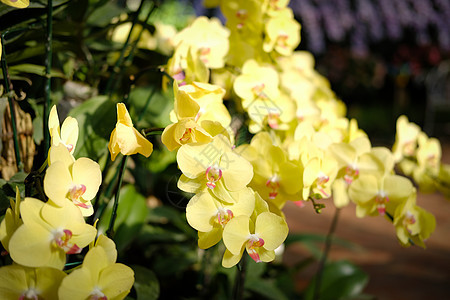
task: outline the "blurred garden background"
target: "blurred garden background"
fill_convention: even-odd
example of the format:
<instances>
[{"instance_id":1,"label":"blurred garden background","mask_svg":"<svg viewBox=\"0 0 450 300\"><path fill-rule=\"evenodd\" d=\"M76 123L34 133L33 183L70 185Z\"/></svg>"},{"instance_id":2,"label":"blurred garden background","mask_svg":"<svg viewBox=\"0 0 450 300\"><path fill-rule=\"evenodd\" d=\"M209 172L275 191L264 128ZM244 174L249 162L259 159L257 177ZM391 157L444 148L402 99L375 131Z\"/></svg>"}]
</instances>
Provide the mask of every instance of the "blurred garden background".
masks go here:
<instances>
[{"instance_id":1,"label":"blurred garden background","mask_svg":"<svg viewBox=\"0 0 450 300\"><path fill-rule=\"evenodd\" d=\"M60 121L69 115L79 120L80 134L75 154L98 161L104 173L101 194L94 200L96 212L89 221L101 216L98 229L106 231L111 213L119 163L109 161L107 143L116 120L115 102L126 102L136 128L160 131L170 123L169 113L173 108L173 97L166 65L173 52L172 38L198 16L216 17L225 22L225 18L212 1L192 0L54 0L52 5L53 23L51 52L46 44L48 33L48 2L31 0L29 8L19 9L0 5L0 31L2 35L3 67L7 66L8 78L2 75L3 84L0 111L2 115L1 180L1 215L5 212L18 186L22 195L38 197L42 194L43 175L37 172L47 157L45 103L57 104ZM291 0L289 5L301 27L301 41L297 49L312 52L316 70L328 79L337 97L347 105L346 117L357 119L359 127L368 134L373 146L391 147L395 141L397 117L405 114L431 137L438 137L442 146L442 162L450 164L450 0ZM180 173L175 160L176 153L167 151L158 135L148 134L155 150L149 160L137 155L128 162L115 230L115 241L121 262L133 266L137 282L130 295L131 299L230 298L237 275L218 266L221 259L213 256L224 249L213 248L208 255L197 248L197 232L187 224L184 212L190 196L176 188ZM419 194L417 203L436 216L436 230L426 242L427 250L416 246L403 248L397 240L393 225L382 218L356 218L354 203L341 211L329 257L330 261L350 261L356 265L344 283L326 275L323 284L338 285L358 291L344 299L377 299L384 300L447 299L450 279L450 203L441 193ZM255 272L246 283L248 297L312 299L311 280L319 266L325 239L336 211L331 202L319 215L309 206L301 207L289 202L284 209L290 232L298 238L286 245L284 257L268 267L251 264L249 272ZM15 148L10 120L9 98L13 98L19 136L20 149ZM337 274L345 277L348 265L338 266ZM251 136L247 131L241 142L250 142ZM73 257L70 262L80 261L80 257ZM328 293L322 299L334 299ZM21 162L16 161L20 151Z\"/></svg>"}]
</instances>

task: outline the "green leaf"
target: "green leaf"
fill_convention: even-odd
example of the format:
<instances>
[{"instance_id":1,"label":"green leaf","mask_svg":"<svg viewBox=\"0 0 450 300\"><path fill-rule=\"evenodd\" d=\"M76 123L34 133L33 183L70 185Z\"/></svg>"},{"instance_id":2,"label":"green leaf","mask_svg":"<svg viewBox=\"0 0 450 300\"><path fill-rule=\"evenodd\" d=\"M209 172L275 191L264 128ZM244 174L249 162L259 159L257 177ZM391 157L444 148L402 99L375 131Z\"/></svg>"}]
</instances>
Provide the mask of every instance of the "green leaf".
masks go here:
<instances>
[{"instance_id":1,"label":"green leaf","mask_svg":"<svg viewBox=\"0 0 450 300\"><path fill-rule=\"evenodd\" d=\"M107 96L102 95L94 97L84 102L72 110L69 115L77 119L79 126L79 136L74 155L76 157L85 156L97 161L102 155L107 155L107 145L111 132L115 128L116 118L116 105L111 101L109 101Z\"/></svg>"},{"instance_id":2,"label":"green leaf","mask_svg":"<svg viewBox=\"0 0 450 300\"><path fill-rule=\"evenodd\" d=\"M174 104L172 91L165 93L161 93L155 90L154 85L149 87L137 88L130 93L129 101L131 108L130 113L134 116L136 120L141 120L136 124L140 127L154 126L157 127L164 127L171 123L169 119L169 114L172 109Z\"/></svg>"},{"instance_id":3,"label":"green leaf","mask_svg":"<svg viewBox=\"0 0 450 300\"><path fill-rule=\"evenodd\" d=\"M28 175L27 173L23 172L19 172L9 179L7 186L6 184L4 187L9 186L11 191L9 194L11 197L15 197L16 193L16 187L20 188L19 189L20 194L22 198L25 196L25 180Z\"/></svg>"},{"instance_id":4,"label":"green leaf","mask_svg":"<svg viewBox=\"0 0 450 300\"><path fill-rule=\"evenodd\" d=\"M171 207L167 206L159 206L149 211L149 212L147 221L157 223L163 224L170 223L180 230L186 233L192 232L194 231L187 223L184 212L182 213Z\"/></svg>"},{"instance_id":5,"label":"green leaf","mask_svg":"<svg viewBox=\"0 0 450 300\"><path fill-rule=\"evenodd\" d=\"M26 177L27 177L27 173L23 172L19 172L12 176L9 181L3 180L5 179L0 179L0 215L3 215L9 206L10 208L10 203L9 198L15 198L16 194L16 187L18 187L22 199L25 195L25 186L24 182Z\"/></svg>"},{"instance_id":6,"label":"green leaf","mask_svg":"<svg viewBox=\"0 0 450 300\"><path fill-rule=\"evenodd\" d=\"M137 296L137 300L149 300L158 299L160 293L160 289L159 282L154 272L142 266L138 265L131 265L130 267L134 270L135 274L135 278L134 287L136 291Z\"/></svg>"},{"instance_id":7,"label":"green leaf","mask_svg":"<svg viewBox=\"0 0 450 300\"><path fill-rule=\"evenodd\" d=\"M257 263L253 260L247 257L246 262L247 260L247 266L246 275L247 280L259 280L265 271L267 266L267 264L263 263Z\"/></svg>"},{"instance_id":8,"label":"green leaf","mask_svg":"<svg viewBox=\"0 0 450 300\"><path fill-rule=\"evenodd\" d=\"M34 74L42 76L45 76L45 66L43 66L32 64L20 64L18 65L10 66L8 69L9 73L13 75L15 74L24 73ZM65 78L64 74L58 70L52 69L50 73L51 76L54 77Z\"/></svg>"},{"instance_id":9,"label":"green leaf","mask_svg":"<svg viewBox=\"0 0 450 300\"><path fill-rule=\"evenodd\" d=\"M108 1L106 4L100 7L93 11L90 15L87 20L87 24L90 25L94 26L103 27L109 24L110 24L112 18L119 16L122 13L126 12L123 8L119 7L116 3L117 2Z\"/></svg>"},{"instance_id":10,"label":"green leaf","mask_svg":"<svg viewBox=\"0 0 450 300\"><path fill-rule=\"evenodd\" d=\"M130 185L122 186L117 213L117 217L114 224L114 240L119 252L129 245L136 236L139 235L141 229L144 224L148 212L144 196L143 196L137 192L134 186ZM99 231L106 231L109 225L110 217L111 219L112 208L114 200L111 200L108 205L98 225Z\"/></svg>"},{"instance_id":11,"label":"green leaf","mask_svg":"<svg viewBox=\"0 0 450 300\"><path fill-rule=\"evenodd\" d=\"M169 243L174 243L183 242L187 240L186 235L177 231L172 230L163 228L159 226L156 226L147 224L142 228L139 240L140 244L149 244L162 242Z\"/></svg>"},{"instance_id":12,"label":"green leaf","mask_svg":"<svg viewBox=\"0 0 450 300\"><path fill-rule=\"evenodd\" d=\"M256 279L251 279L253 280L247 280L245 283L245 288L267 299L279 300L288 299L286 295L276 286L275 281L267 279L266 280L260 279L254 280Z\"/></svg>"},{"instance_id":13,"label":"green leaf","mask_svg":"<svg viewBox=\"0 0 450 300\"><path fill-rule=\"evenodd\" d=\"M336 262L332 262L326 265L323 271L320 289L320 300L331 300L348 299L360 295L362 291L368 282L368 275L363 271L353 264L347 261L338 261ZM305 300L313 299L316 279L313 279L305 292Z\"/></svg>"}]
</instances>

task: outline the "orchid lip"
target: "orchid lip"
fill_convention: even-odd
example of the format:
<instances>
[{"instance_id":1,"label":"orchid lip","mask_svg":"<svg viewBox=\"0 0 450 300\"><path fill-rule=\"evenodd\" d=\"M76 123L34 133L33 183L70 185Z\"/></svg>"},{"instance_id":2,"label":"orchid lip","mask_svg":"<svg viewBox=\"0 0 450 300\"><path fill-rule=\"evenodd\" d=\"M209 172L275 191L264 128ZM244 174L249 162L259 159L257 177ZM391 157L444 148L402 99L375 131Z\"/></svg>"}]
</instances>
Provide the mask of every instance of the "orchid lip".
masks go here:
<instances>
[{"instance_id":1,"label":"orchid lip","mask_svg":"<svg viewBox=\"0 0 450 300\"><path fill-rule=\"evenodd\" d=\"M216 182L220 180L222 177L222 171L217 164L216 165L208 167L205 173L205 176L207 180L207 182L206 184L208 188L213 189L216 187Z\"/></svg>"},{"instance_id":2,"label":"orchid lip","mask_svg":"<svg viewBox=\"0 0 450 300\"><path fill-rule=\"evenodd\" d=\"M55 247L60 248L66 253L69 254L75 254L80 253L82 249L75 244L70 242L71 238L72 238L72 234L71 230L65 229L58 229L53 232L53 242L52 242Z\"/></svg>"},{"instance_id":3,"label":"orchid lip","mask_svg":"<svg viewBox=\"0 0 450 300\"><path fill-rule=\"evenodd\" d=\"M380 215L384 215L386 212L386 203L390 202L388 197L384 191L380 191L375 198L376 207Z\"/></svg>"},{"instance_id":4,"label":"orchid lip","mask_svg":"<svg viewBox=\"0 0 450 300\"><path fill-rule=\"evenodd\" d=\"M73 201L78 201L78 200L86 191L86 186L83 184L72 184L69 188L68 197Z\"/></svg>"},{"instance_id":5,"label":"orchid lip","mask_svg":"<svg viewBox=\"0 0 450 300\"><path fill-rule=\"evenodd\" d=\"M38 300L39 298L38 292L33 288L31 288L22 293L22 295L17 299L22 300L29 300L33 299L34 300Z\"/></svg>"},{"instance_id":6,"label":"orchid lip","mask_svg":"<svg viewBox=\"0 0 450 300\"><path fill-rule=\"evenodd\" d=\"M91 293L88 299L91 300L107 300L107 296L99 289L101 288L95 287Z\"/></svg>"},{"instance_id":7,"label":"orchid lip","mask_svg":"<svg viewBox=\"0 0 450 300\"><path fill-rule=\"evenodd\" d=\"M266 186L271 190L269 193L269 199L274 199L276 198L278 194L278 190L280 186L279 180L277 175L275 174L266 181Z\"/></svg>"},{"instance_id":8,"label":"orchid lip","mask_svg":"<svg viewBox=\"0 0 450 300\"><path fill-rule=\"evenodd\" d=\"M233 217L234 216L232 211L229 209L219 208L217 214L217 221L220 225L225 226Z\"/></svg>"},{"instance_id":9,"label":"orchid lip","mask_svg":"<svg viewBox=\"0 0 450 300\"><path fill-rule=\"evenodd\" d=\"M250 234L248 238L246 248L248 253L252 259L256 262L261 262L261 260L259 254L257 250L258 248L263 246L265 242L262 238L261 238L256 234Z\"/></svg>"},{"instance_id":10,"label":"orchid lip","mask_svg":"<svg viewBox=\"0 0 450 300\"><path fill-rule=\"evenodd\" d=\"M180 143L187 143L191 138L192 133L192 129L191 128L187 128L180 139L179 138Z\"/></svg>"}]
</instances>

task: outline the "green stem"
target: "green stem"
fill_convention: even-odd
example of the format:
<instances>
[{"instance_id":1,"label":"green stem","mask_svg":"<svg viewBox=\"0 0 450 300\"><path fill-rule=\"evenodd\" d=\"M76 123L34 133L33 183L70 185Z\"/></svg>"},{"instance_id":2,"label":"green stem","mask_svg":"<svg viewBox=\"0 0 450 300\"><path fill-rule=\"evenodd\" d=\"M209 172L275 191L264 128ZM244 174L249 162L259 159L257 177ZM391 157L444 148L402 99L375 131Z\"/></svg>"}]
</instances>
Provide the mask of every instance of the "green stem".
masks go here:
<instances>
[{"instance_id":1,"label":"green stem","mask_svg":"<svg viewBox=\"0 0 450 300\"><path fill-rule=\"evenodd\" d=\"M106 160L105 165L102 172L102 179L101 184L94 200L93 205L94 214L88 219L88 223L92 224L94 223L96 219L100 218L103 212L105 204L104 206L102 202L102 205L99 210L101 195L105 186L105 180L111 165L111 159L109 154L108 153ZM115 177L116 179L118 173L117 171L114 177L109 184L110 186L114 181L115 183ZM107 198L106 194L105 192L105 195ZM108 188L106 189L109 189L109 185Z\"/></svg>"},{"instance_id":2,"label":"green stem","mask_svg":"<svg viewBox=\"0 0 450 300\"><path fill-rule=\"evenodd\" d=\"M50 109L51 99L51 78L52 54L52 29L53 25L52 21L53 9L53 0L48 0L47 9L47 30L46 53L46 58L45 62L46 66L45 77L46 75L45 96L44 107L43 122L44 144L44 153L47 154L50 146L50 133L48 127L48 121Z\"/></svg>"},{"instance_id":3,"label":"green stem","mask_svg":"<svg viewBox=\"0 0 450 300\"><path fill-rule=\"evenodd\" d=\"M23 171L23 165L21 161L18 136L17 130L15 110L13 100L11 95L12 85L9 75L7 65L5 51L5 39L4 37L7 32L5 32L1 35L2 53L1 62L3 75L4 79L5 91L8 96L7 96L10 109L11 119L11 125L13 132L13 139L14 147L16 162L17 167L19 171Z\"/></svg>"},{"instance_id":4,"label":"green stem","mask_svg":"<svg viewBox=\"0 0 450 300\"><path fill-rule=\"evenodd\" d=\"M322 209L326 207L324 204L320 203L316 203L314 198L313 197L309 197L309 200L312 202L314 210L315 210L317 214L320 214Z\"/></svg>"},{"instance_id":5,"label":"green stem","mask_svg":"<svg viewBox=\"0 0 450 300\"><path fill-rule=\"evenodd\" d=\"M124 173L128 156L126 154L122 159L119 171L120 170L118 182L116 189L115 197L112 212L110 221L109 226L106 232L107 236L111 238L113 238L112 237L114 233L114 225L117 215L117 211L119 202L120 190L122 183Z\"/></svg>"},{"instance_id":6,"label":"green stem","mask_svg":"<svg viewBox=\"0 0 450 300\"><path fill-rule=\"evenodd\" d=\"M107 202L104 202L100 203L100 198L103 188L104 190L104 185L102 184L97 194L96 199L94 203L94 211L95 213L90 217L92 217L88 223L93 224L97 219L101 219L102 216L107 205ZM113 177L108 184L104 193L104 197L107 199L110 199L114 184L119 175L120 171L121 173L121 168L118 168L115 173ZM104 169L102 173L102 183L103 183L108 172L110 167L112 166L112 162L110 158L110 155L108 155L107 162Z\"/></svg>"},{"instance_id":7,"label":"green stem","mask_svg":"<svg viewBox=\"0 0 450 300\"><path fill-rule=\"evenodd\" d=\"M155 134L159 134L159 133L164 131L165 128L146 128L148 129L143 129L142 132L144 136L152 135Z\"/></svg>"},{"instance_id":8,"label":"green stem","mask_svg":"<svg viewBox=\"0 0 450 300\"><path fill-rule=\"evenodd\" d=\"M247 257L246 253L244 253L240 262L238 266L237 265L238 273L235 279L235 283L233 291L233 299L239 300L243 299L244 294L246 273Z\"/></svg>"},{"instance_id":9,"label":"green stem","mask_svg":"<svg viewBox=\"0 0 450 300\"><path fill-rule=\"evenodd\" d=\"M134 28L138 20L139 15L145 1L143 0L142 0L139 7L135 13L134 17L133 18L131 27L124 45L122 49L119 57L116 62L114 66L111 74L107 82L105 90L105 94L111 95L117 85L116 86L115 84L113 89L113 84L118 81L116 81L116 76L119 71L122 64L124 60L126 51L130 42L131 36Z\"/></svg>"},{"instance_id":10,"label":"green stem","mask_svg":"<svg viewBox=\"0 0 450 300\"><path fill-rule=\"evenodd\" d=\"M314 294L313 299L316 300L320 299L320 292L323 274L323 273L328 256L331 246L333 235L336 229L338 221L340 209L336 208L331 225L330 226L329 231L326 237L324 252L323 252L321 260L319 264L314 287Z\"/></svg>"},{"instance_id":11,"label":"green stem","mask_svg":"<svg viewBox=\"0 0 450 300\"><path fill-rule=\"evenodd\" d=\"M120 68L120 71L116 80L117 81L121 81L121 79L126 69L131 63L134 57L135 50L140 39L145 29L144 25L138 35L136 39L132 44L130 49L129 54L125 59L123 64L126 68ZM154 4L150 10L147 15L143 23L143 24L147 24L148 20L156 7Z\"/></svg>"}]
</instances>

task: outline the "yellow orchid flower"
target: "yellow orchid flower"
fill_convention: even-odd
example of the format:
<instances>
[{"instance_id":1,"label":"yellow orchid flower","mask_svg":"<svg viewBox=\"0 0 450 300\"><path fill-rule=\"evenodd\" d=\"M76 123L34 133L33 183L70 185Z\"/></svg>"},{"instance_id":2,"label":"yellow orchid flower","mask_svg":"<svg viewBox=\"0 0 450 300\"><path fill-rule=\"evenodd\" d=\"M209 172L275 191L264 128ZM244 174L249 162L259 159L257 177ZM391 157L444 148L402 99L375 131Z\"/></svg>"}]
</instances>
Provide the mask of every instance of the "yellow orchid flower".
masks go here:
<instances>
[{"instance_id":1,"label":"yellow orchid flower","mask_svg":"<svg viewBox=\"0 0 450 300\"><path fill-rule=\"evenodd\" d=\"M174 123L167 126L161 136L161 140L170 152L177 149L182 145L192 143L207 143L211 141L212 137L218 134L229 136L227 131L217 120L229 124L230 121L228 112L222 101L223 90L212 85L197 83L194 85L190 85L179 87L175 82L174 87L174 92L175 96L174 109L171 113L171 119Z\"/></svg>"},{"instance_id":2,"label":"yellow orchid flower","mask_svg":"<svg viewBox=\"0 0 450 300\"><path fill-rule=\"evenodd\" d=\"M268 12L269 16L271 13L271 11L275 11L275 12L279 10L283 9L289 4L289 0L269 0L267 4L269 6L267 7L269 11Z\"/></svg>"},{"instance_id":3,"label":"yellow orchid flower","mask_svg":"<svg viewBox=\"0 0 450 300\"><path fill-rule=\"evenodd\" d=\"M127 110L126 106L122 103L117 103L117 121L115 129L111 132L110 140L108 146L111 156L112 161L114 161L119 152L125 155L130 155L134 154L139 153L145 156L145 157L149 157L153 151L153 145L134 128L131 118Z\"/></svg>"},{"instance_id":4,"label":"yellow orchid flower","mask_svg":"<svg viewBox=\"0 0 450 300\"><path fill-rule=\"evenodd\" d=\"M349 204L348 189L349 185L362 174L374 174L380 176L382 176L384 172L384 166L374 153L371 153L371 145L369 139L364 136L353 140L349 143L333 143L329 148L331 152L337 161L339 170L338 173L337 178L333 184L333 200L337 208L338 207L343 207Z\"/></svg>"},{"instance_id":5,"label":"yellow orchid flower","mask_svg":"<svg viewBox=\"0 0 450 300\"><path fill-rule=\"evenodd\" d=\"M46 194L53 203L60 207L64 205L67 199L73 202L81 211L84 216L89 216L93 214L93 209L91 201L97 194L102 178L100 167L98 163L88 158L80 158L73 162L67 157L71 154L61 145L53 147L50 157L51 164L46 171L44 179L44 190Z\"/></svg>"},{"instance_id":6,"label":"yellow orchid flower","mask_svg":"<svg viewBox=\"0 0 450 300\"><path fill-rule=\"evenodd\" d=\"M185 144L178 150L177 157L178 165L184 176L179 182L178 186L182 189L189 192L193 189L199 190L206 188L211 189L215 196L224 201L228 198L226 191L238 191L243 189L250 181L253 175L253 169L251 164L245 159L233 151L230 141L223 134L218 134L209 144ZM180 185L180 181L185 182Z\"/></svg>"},{"instance_id":7,"label":"yellow orchid flower","mask_svg":"<svg viewBox=\"0 0 450 300\"><path fill-rule=\"evenodd\" d=\"M288 161L284 151L280 147L273 145L272 140L267 132L261 132L253 137L250 145L242 145L237 149L238 153L242 149L241 153L243 157L250 161L253 167L254 173L250 186L258 192L265 200L274 204L281 209L287 200L296 201L303 199L299 193L302 187L302 179L301 181L302 171L300 166Z\"/></svg>"},{"instance_id":8,"label":"yellow orchid flower","mask_svg":"<svg viewBox=\"0 0 450 300\"><path fill-rule=\"evenodd\" d=\"M419 166L427 168L435 174L438 170L440 166L442 152L441 145L438 139L434 138L429 138L426 134L422 132L418 137L418 147L416 156L417 160Z\"/></svg>"},{"instance_id":9,"label":"yellow orchid flower","mask_svg":"<svg viewBox=\"0 0 450 300\"><path fill-rule=\"evenodd\" d=\"M277 71L270 66L261 66L254 60L248 60L243 66L241 74L236 78L233 86L234 90L239 97L242 98L242 104L245 109L247 109L252 105L255 100L274 101L278 98L279 94L278 83L279 85L279 79Z\"/></svg>"},{"instance_id":10,"label":"yellow orchid flower","mask_svg":"<svg viewBox=\"0 0 450 300\"><path fill-rule=\"evenodd\" d=\"M273 12L265 26L265 39L263 45L264 52L270 52L274 50L281 55L288 56L292 54L293 50L297 47L300 42L300 24L294 19L293 10L287 7Z\"/></svg>"},{"instance_id":11,"label":"yellow orchid flower","mask_svg":"<svg viewBox=\"0 0 450 300\"><path fill-rule=\"evenodd\" d=\"M29 0L0 0L3 3L10 6L18 8L25 8L29 6Z\"/></svg>"},{"instance_id":12,"label":"yellow orchid flower","mask_svg":"<svg viewBox=\"0 0 450 300\"><path fill-rule=\"evenodd\" d=\"M46 267L36 268L30 268L19 265L8 265L0 268L0 298L3 299L51 299L58 299L58 289L62 280L67 275L63 271L53 268Z\"/></svg>"},{"instance_id":13,"label":"yellow orchid flower","mask_svg":"<svg viewBox=\"0 0 450 300\"><path fill-rule=\"evenodd\" d=\"M448 199L450 196L450 186L449 182L450 178L450 165L448 164L441 164L437 179L434 183L438 191L439 191Z\"/></svg>"},{"instance_id":14,"label":"yellow orchid flower","mask_svg":"<svg viewBox=\"0 0 450 300\"><path fill-rule=\"evenodd\" d=\"M415 155L417 145L417 141L419 134L421 131L419 126L411 122L409 122L406 116L402 115L397 119L396 128L396 137L395 142L393 146L393 150L395 161L398 162L405 156L410 157Z\"/></svg>"},{"instance_id":15,"label":"yellow orchid flower","mask_svg":"<svg viewBox=\"0 0 450 300\"><path fill-rule=\"evenodd\" d=\"M189 44L182 43L177 47L176 47L173 55L168 61L166 66L168 74L172 76L173 80L177 83L181 85L194 82L194 81L201 82L208 82L210 75L210 71L202 60L200 54L196 52L196 48L189 45ZM163 79L163 87L167 86L169 81L165 76Z\"/></svg>"},{"instance_id":16,"label":"yellow orchid flower","mask_svg":"<svg viewBox=\"0 0 450 300\"><path fill-rule=\"evenodd\" d=\"M222 202L217 198L208 190L206 190L192 197L186 208L186 217L190 226L199 231L199 239L198 243L200 248L205 249L215 245L222 237L223 229L232 218L242 215L251 216L253 212L255 204L255 193L249 188L244 188L243 190L236 192L229 192L235 200L235 203L230 204Z\"/></svg>"},{"instance_id":17,"label":"yellow orchid flower","mask_svg":"<svg viewBox=\"0 0 450 300\"><path fill-rule=\"evenodd\" d=\"M307 200L310 196L314 198L327 198L331 196L331 187L337 175L338 167L336 160L329 155L324 155L322 156L314 157L307 162L304 167L303 176L303 192L302 190L303 199Z\"/></svg>"},{"instance_id":18,"label":"yellow orchid flower","mask_svg":"<svg viewBox=\"0 0 450 300\"><path fill-rule=\"evenodd\" d=\"M48 126L51 137L51 146L57 146L61 143L69 150L70 154L74 153L75 148L78 138L79 129L77 120L69 116L65 119L63 123L60 128L60 124L58 115L56 105L54 105L51 110L49 116Z\"/></svg>"},{"instance_id":19,"label":"yellow orchid flower","mask_svg":"<svg viewBox=\"0 0 450 300\"><path fill-rule=\"evenodd\" d=\"M256 133L262 130L267 126L275 130L287 130L291 127L289 123L295 118L295 103L286 93L280 93L277 99L271 99L257 98L248 106L247 111L250 118L249 131L252 133Z\"/></svg>"},{"instance_id":20,"label":"yellow orchid flower","mask_svg":"<svg viewBox=\"0 0 450 300\"><path fill-rule=\"evenodd\" d=\"M375 216L376 215L383 215L387 212L392 215L399 204L407 200L414 191L411 181L405 177L391 174L386 174L383 176L376 176L372 174L361 174L357 179L353 181L349 188L349 196L352 201L356 203L356 215L359 217L363 217L367 215Z\"/></svg>"},{"instance_id":21,"label":"yellow orchid flower","mask_svg":"<svg viewBox=\"0 0 450 300\"><path fill-rule=\"evenodd\" d=\"M80 211L73 204L66 200L60 208L33 198L25 198L20 207L23 224L18 228L10 239L9 246L11 257L16 263L26 266L33 267L42 267L46 266L61 269L64 267L66 260L66 254L71 254L78 253L94 239L96 234L96 230L93 226L86 224Z\"/></svg>"},{"instance_id":22,"label":"yellow orchid flower","mask_svg":"<svg viewBox=\"0 0 450 300\"><path fill-rule=\"evenodd\" d=\"M223 97L225 94L225 90L217 85L199 82L194 82L191 84L180 86L176 91L175 98L182 98L186 97L196 102L199 106L199 108L195 115L195 119L199 124L204 120L219 121L223 127L228 127L231 121L231 117L227 109L223 103ZM171 113L171 121L176 122L174 113ZM181 107L177 109L180 111Z\"/></svg>"},{"instance_id":23,"label":"yellow orchid flower","mask_svg":"<svg viewBox=\"0 0 450 300\"><path fill-rule=\"evenodd\" d=\"M239 216L234 218L225 226L223 234L223 240L227 249L222 260L222 265L227 268L234 266L240 259L245 248L252 259L256 262L267 262L271 261L275 258L275 254L274 250L282 244L286 238L288 233L288 226L283 218L270 212L263 212L257 216L255 224L248 216Z\"/></svg>"},{"instance_id":24,"label":"yellow orchid flower","mask_svg":"<svg viewBox=\"0 0 450 300\"><path fill-rule=\"evenodd\" d=\"M419 186L420 191L427 193L435 192L436 186L436 182L435 178L438 177L441 167L441 160L442 152L440 142L435 138L429 138L424 132L420 132L418 136L418 146L416 154L417 163L406 159L400 162L399 166L406 175L412 175L413 179Z\"/></svg>"},{"instance_id":25,"label":"yellow orchid flower","mask_svg":"<svg viewBox=\"0 0 450 300\"><path fill-rule=\"evenodd\" d=\"M192 24L176 34L173 40L175 47L182 47L187 49L179 54L179 55L186 58L188 49L192 49L191 51L198 56L207 68L215 69L224 67L224 58L228 51L229 47L228 35L230 34L228 29L223 26L219 19L215 18L208 19L207 17L203 16L196 18Z\"/></svg>"},{"instance_id":26,"label":"yellow orchid flower","mask_svg":"<svg viewBox=\"0 0 450 300\"><path fill-rule=\"evenodd\" d=\"M407 201L405 201L396 208L393 222L396 229L397 236L400 242L404 246L410 246L412 241L416 245L426 248L424 242L431 234L434 230L436 225L436 221L434 216L426 210L421 208L416 205L416 193L414 192Z\"/></svg>"},{"instance_id":27,"label":"yellow orchid flower","mask_svg":"<svg viewBox=\"0 0 450 300\"><path fill-rule=\"evenodd\" d=\"M263 29L263 8L262 1L256 0L241 1L237 0L229 0L225 1L221 1L220 6L222 12L227 20L227 27L231 29L234 32L238 32L241 36L240 38L246 41L250 38L256 40L256 34L260 34Z\"/></svg>"},{"instance_id":28,"label":"yellow orchid flower","mask_svg":"<svg viewBox=\"0 0 450 300\"><path fill-rule=\"evenodd\" d=\"M378 173L382 176L384 169L383 165L374 154L370 153L371 147L370 140L366 137L360 137L349 143L335 143L331 145L329 149L338 162L339 172L338 176L343 177L347 184L351 184L352 181L357 178L360 173Z\"/></svg>"},{"instance_id":29,"label":"yellow orchid flower","mask_svg":"<svg viewBox=\"0 0 450 300\"><path fill-rule=\"evenodd\" d=\"M62 282L58 292L59 299L75 300L80 299L108 299L117 300L124 299L129 292L134 282L134 273L132 269L124 264L116 263L117 252L112 241L106 237L101 235L98 240L95 247L91 248L86 255L80 268L75 270L65 277Z\"/></svg>"},{"instance_id":30,"label":"yellow orchid flower","mask_svg":"<svg viewBox=\"0 0 450 300\"><path fill-rule=\"evenodd\" d=\"M6 251L9 251L9 242L11 237L14 233L23 223L20 217L20 201L21 203L20 193L18 187L16 187L16 198L14 202L11 198L10 201L10 208L8 208L2 221L0 225L0 240L2 244Z\"/></svg>"}]
</instances>

